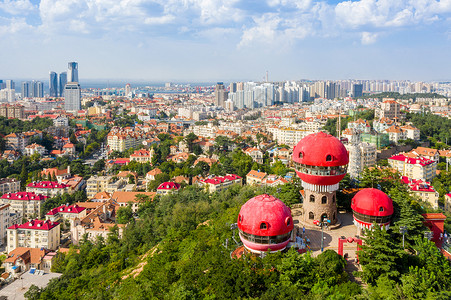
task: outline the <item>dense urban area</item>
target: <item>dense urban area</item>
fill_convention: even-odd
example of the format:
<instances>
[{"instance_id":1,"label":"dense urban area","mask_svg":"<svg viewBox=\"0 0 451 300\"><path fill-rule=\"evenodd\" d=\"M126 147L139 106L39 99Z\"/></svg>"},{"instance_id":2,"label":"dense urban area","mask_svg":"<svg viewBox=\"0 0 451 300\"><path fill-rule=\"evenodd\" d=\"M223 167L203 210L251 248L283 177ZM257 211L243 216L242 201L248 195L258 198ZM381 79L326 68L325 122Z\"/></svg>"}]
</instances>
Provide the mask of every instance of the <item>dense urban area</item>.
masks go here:
<instances>
[{"instance_id":1,"label":"dense urban area","mask_svg":"<svg viewBox=\"0 0 451 300\"><path fill-rule=\"evenodd\" d=\"M49 82L0 80L0 230L1 260L0 295L12 299L18 295L27 299L451 299L451 173L451 83L373 80L310 81L217 83L203 86L167 83L160 86L126 86L107 88L85 88L79 83L77 62L69 62L67 72L51 72ZM250 220L260 227L251 229Z\"/></svg>"}]
</instances>

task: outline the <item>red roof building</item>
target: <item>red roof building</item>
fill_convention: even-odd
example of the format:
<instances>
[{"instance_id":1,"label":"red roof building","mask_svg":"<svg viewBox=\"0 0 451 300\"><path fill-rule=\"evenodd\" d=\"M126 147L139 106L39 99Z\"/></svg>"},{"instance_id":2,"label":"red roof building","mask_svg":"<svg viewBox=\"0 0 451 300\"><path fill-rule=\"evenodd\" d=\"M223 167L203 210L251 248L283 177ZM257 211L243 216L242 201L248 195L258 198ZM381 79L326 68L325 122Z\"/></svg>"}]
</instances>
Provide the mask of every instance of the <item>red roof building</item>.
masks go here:
<instances>
[{"instance_id":1,"label":"red roof building","mask_svg":"<svg viewBox=\"0 0 451 300\"><path fill-rule=\"evenodd\" d=\"M393 203L390 197L389 197L383 192L374 188L367 188L358 192L351 201L351 206L353 213L354 223L359 230L361 235L364 229L371 229L374 222L381 227L389 228L391 217L394 211L393 207Z\"/></svg>"},{"instance_id":2,"label":"red roof building","mask_svg":"<svg viewBox=\"0 0 451 300\"><path fill-rule=\"evenodd\" d=\"M49 181L35 181L37 182L32 182L27 185L26 190L28 192L33 192L38 194L42 194L51 197L53 197L57 195L60 195L69 191L69 186L64 184L61 184L57 182Z\"/></svg>"},{"instance_id":3,"label":"red roof building","mask_svg":"<svg viewBox=\"0 0 451 300\"><path fill-rule=\"evenodd\" d=\"M408 157L411 155L405 154L399 154L388 158L388 162L391 167L395 169L403 176L405 176L411 179L420 179L424 181L432 181L436 174L437 166L436 162L427 158L423 157Z\"/></svg>"},{"instance_id":4,"label":"red roof building","mask_svg":"<svg viewBox=\"0 0 451 300\"><path fill-rule=\"evenodd\" d=\"M291 234L294 227L293 220L291 214L291 210L280 200L271 195L263 194L250 199L242 206L238 216L237 222L240 238L247 250L253 253L260 254L267 251L275 252L284 250L291 239Z\"/></svg>"},{"instance_id":5,"label":"red roof building","mask_svg":"<svg viewBox=\"0 0 451 300\"><path fill-rule=\"evenodd\" d=\"M164 182L160 184L157 189L157 194L164 195L165 195L175 192L173 191L177 191L181 188L180 184L173 182Z\"/></svg>"},{"instance_id":6,"label":"red roof building","mask_svg":"<svg viewBox=\"0 0 451 300\"><path fill-rule=\"evenodd\" d=\"M44 221L35 219L37 220L32 220L20 225L16 224L11 226L7 229L7 251L10 252L18 247L43 248L45 249L56 250L60 243L60 223L48 220ZM46 234L42 234L45 230Z\"/></svg>"},{"instance_id":7,"label":"red roof building","mask_svg":"<svg viewBox=\"0 0 451 300\"><path fill-rule=\"evenodd\" d=\"M44 201L49 197L41 194L37 194L33 192L17 192L15 193L7 193L1 196L1 201L5 204L10 204L10 212L16 213L22 217L28 218L39 215L41 206Z\"/></svg>"},{"instance_id":8,"label":"red roof building","mask_svg":"<svg viewBox=\"0 0 451 300\"><path fill-rule=\"evenodd\" d=\"M229 174L225 176L218 176L209 178L202 180L199 181L198 184L203 187L208 191L211 193L218 191L220 191L228 188L234 184L237 184L242 185L242 179L240 176L233 174Z\"/></svg>"},{"instance_id":9,"label":"red roof building","mask_svg":"<svg viewBox=\"0 0 451 300\"><path fill-rule=\"evenodd\" d=\"M85 207L78 206L77 204L73 205L64 205L51 209L46 215L46 220L49 220L55 222L61 220L69 220L77 218L83 218L87 215L86 214L87 211Z\"/></svg>"}]
</instances>

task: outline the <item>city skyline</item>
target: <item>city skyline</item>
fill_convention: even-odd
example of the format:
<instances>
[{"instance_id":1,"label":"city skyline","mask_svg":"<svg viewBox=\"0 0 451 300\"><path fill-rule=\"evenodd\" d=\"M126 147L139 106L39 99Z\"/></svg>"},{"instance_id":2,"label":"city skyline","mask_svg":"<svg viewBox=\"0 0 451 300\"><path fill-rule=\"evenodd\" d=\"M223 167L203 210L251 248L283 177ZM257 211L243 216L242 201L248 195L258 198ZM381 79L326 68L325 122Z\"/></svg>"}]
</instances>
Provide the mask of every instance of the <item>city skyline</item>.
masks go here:
<instances>
[{"instance_id":1,"label":"city skyline","mask_svg":"<svg viewBox=\"0 0 451 300\"><path fill-rule=\"evenodd\" d=\"M11 59L0 61L0 78L47 78L49 71L61 72L65 63L74 60L84 66L79 78L90 79L117 79L143 81L201 82L263 80L268 70L270 81L296 80L304 78L325 80L352 79L376 79L424 81L450 80L451 59L448 54L451 49L451 1L308 1L270 0L265 2L216 0L212 1L117 1L113 3L101 0L72 2L59 0L28 1L0 1L0 36L4 42L0 54Z\"/></svg>"}]
</instances>

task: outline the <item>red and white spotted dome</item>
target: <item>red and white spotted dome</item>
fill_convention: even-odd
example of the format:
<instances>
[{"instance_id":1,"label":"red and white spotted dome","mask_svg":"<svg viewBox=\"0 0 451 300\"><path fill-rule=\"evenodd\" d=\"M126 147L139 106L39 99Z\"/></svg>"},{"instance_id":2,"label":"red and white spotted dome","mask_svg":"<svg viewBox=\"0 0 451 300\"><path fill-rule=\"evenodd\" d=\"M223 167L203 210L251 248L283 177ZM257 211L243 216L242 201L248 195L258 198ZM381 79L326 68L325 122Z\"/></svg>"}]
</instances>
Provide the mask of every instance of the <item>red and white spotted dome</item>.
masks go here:
<instances>
[{"instance_id":1,"label":"red and white spotted dome","mask_svg":"<svg viewBox=\"0 0 451 300\"><path fill-rule=\"evenodd\" d=\"M280 200L271 195L263 194L250 199L242 206L238 218L238 226L240 233L240 238L246 248L252 252L279 251L284 249L290 240L291 232L294 227L290 209Z\"/></svg>"}]
</instances>

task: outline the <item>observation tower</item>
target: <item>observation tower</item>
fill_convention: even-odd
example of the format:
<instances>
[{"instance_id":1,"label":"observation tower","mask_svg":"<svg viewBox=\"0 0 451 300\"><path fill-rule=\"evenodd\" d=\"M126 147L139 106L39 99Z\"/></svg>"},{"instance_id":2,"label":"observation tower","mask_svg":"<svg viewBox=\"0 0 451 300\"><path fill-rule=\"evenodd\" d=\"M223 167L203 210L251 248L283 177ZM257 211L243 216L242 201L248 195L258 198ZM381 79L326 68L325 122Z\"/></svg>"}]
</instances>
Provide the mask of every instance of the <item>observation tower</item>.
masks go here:
<instances>
[{"instance_id":1,"label":"observation tower","mask_svg":"<svg viewBox=\"0 0 451 300\"><path fill-rule=\"evenodd\" d=\"M392 200L383 192L374 188L367 188L358 192L353 198L351 203L351 207L353 211L353 217L355 226L358 228L358 234L361 235L364 233L364 229L372 229L373 223L375 223L382 228L383 227L387 230L389 227L392 215L394 210Z\"/></svg>"},{"instance_id":2,"label":"observation tower","mask_svg":"<svg viewBox=\"0 0 451 300\"><path fill-rule=\"evenodd\" d=\"M297 174L300 178L305 191L305 197L303 203L303 222L313 224L314 219L322 222L326 219L330 220L330 224L335 224L337 221L336 191L339 187L339 183L346 174L349 157L347 150L339 140L331 135L323 132L318 132L307 136L300 141L295 147L293 151L292 157Z\"/></svg>"},{"instance_id":3,"label":"observation tower","mask_svg":"<svg viewBox=\"0 0 451 300\"><path fill-rule=\"evenodd\" d=\"M284 250L289 242L291 238L292 231L294 227L291 211L282 201L271 195L263 194L250 199L242 206L238 216L238 221L237 225L239 230L239 236L246 250L252 253L259 254L266 251L275 252Z\"/></svg>"}]
</instances>

